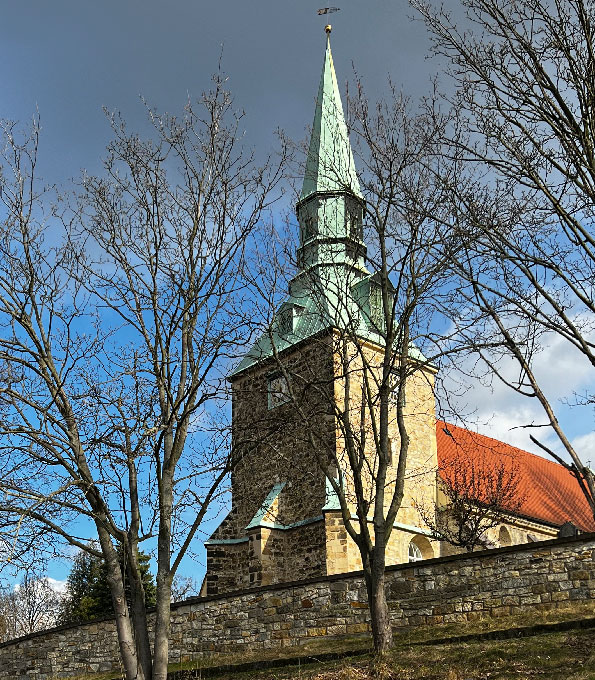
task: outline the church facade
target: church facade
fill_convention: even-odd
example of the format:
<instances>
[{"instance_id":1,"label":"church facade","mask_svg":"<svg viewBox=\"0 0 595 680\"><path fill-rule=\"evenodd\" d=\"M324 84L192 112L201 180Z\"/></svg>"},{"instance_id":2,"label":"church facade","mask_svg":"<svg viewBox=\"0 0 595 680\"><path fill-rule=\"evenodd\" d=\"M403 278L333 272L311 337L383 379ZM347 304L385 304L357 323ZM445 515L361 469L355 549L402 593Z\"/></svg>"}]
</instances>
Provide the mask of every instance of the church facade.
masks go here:
<instances>
[{"instance_id":1,"label":"church facade","mask_svg":"<svg viewBox=\"0 0 595 680\"><path fill-rule=\"evenodd\" d=\"M349 480L344 438L338 426L336 405L346 397L345 363L349 363L353 390L361 390L366 367L380 361L383 342L379 331L377 274L368 270L363 235L364 200L360 189L342 108L329 40L327 42L302 190L297 206L300 235L296 274L290 282L288 296L277 311L271 325L229 377L232 385L232 509L207 542L207 571L201 595L215 595L260 586L361 569L359 551L347 533L338 499L328 478L342 478L355 494L354 482ZM555 537L559 526L568 521L591 528L577 484L561 466L436 420L433 368L412 345L408 359L418 367L408 377L403 397L404 416L410 441L402 500L387 547L387 565L446 555L454 548L439 540L423 521L419 509L437 508L441 502L441 476L457 455L482 456L482 460L521 460L520 473L530 499L489 532L489 544L496 546ZM395 417L388 425L389 446L398 448L398 425ZM356 323L356 342L346 343L343 331ZM396 465L391 452L387 488L394 484ZM531 481L539 468L541 487L537 496Z\"/></svg>"}]
</instances>

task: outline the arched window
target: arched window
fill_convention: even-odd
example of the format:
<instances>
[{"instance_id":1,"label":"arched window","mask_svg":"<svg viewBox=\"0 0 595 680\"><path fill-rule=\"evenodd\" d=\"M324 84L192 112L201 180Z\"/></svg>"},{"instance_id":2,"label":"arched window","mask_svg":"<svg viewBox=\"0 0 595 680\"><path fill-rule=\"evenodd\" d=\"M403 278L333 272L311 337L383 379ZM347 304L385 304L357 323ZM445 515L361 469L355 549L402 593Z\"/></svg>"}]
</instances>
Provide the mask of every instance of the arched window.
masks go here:
<instances>
[{"instance_id":1,"label":"arched window","mask_svg":"<svg viewBox=\"0 0 595 680\"><path fill-rule=\"evenodd\" d=\"M420 561L424 559L421 550L412 540L409 545L408 552L408 561L411 563Z\"/></svg>"},{"instance_id":2,"label":"arched window","mask_svg":"<svg viewBox=\"0 0 595 680\"><path fill-rule=\"evenodd\" d=\"M508 530L505 526L501 526L499 532L499 545L502 547L506 546L510 546L512 543L510 532Z\"/></svg>"},{"instance_id":3,"label":"arched window","mask_svg":"<svg viewBox=\"0 0 595 680\"><path fill-rule=\"evenodd\" d=\"M408 549L408 562L417 562L421 560L430 559L434 557L434 551L431 542L424 536L416 534L409 544Z\"/></svg>"}]
</instances>

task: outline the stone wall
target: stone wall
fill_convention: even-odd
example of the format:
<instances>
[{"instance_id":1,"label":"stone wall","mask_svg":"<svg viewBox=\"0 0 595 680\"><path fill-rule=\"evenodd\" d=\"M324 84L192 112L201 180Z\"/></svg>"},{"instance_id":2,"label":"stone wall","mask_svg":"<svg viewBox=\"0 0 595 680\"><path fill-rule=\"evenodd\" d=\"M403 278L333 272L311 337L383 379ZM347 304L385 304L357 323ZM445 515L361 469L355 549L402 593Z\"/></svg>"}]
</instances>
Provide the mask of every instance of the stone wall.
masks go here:
<instances>
[{"instance_id":1,"label":"stone wall","mask_svg":"<svg viewBox=\"0 0 595 680\"><path fill-rule=\"evenodd\" d=\"M291 403L282 403L270 409L269 381L279 370L275 360L263 361L233 379L232 419L233 423L232 448L237 461L232 473L232 510L207 542L207 572L205 582L205 595L215 595L246 588L324 575L326 565L322 511L326 498L326 479L317 457L320 452L328 452L329 460L334 448L334 419L329 413L329 405L311 385L315 382L332 383L332 348L329 334L323 334L297 346L283 355L284 366L292 377L291 388L307 417L308 427L304 426L301 416ZM275 485L281 482L285 485L271 507L267 509L267 499ZM266 514L254 526L254 518L266 509ZM310 438L313 432L315 451Z\"/></svg>"},{"instance_id":2,"label":"stone wall","mask_svg":"<svg viewBox=\"0 0 595 680\"><path fill-rule=\"evenodd\" d=\"M434 378L435 370L426 368L420 368L411 361L406 382L405 402L403 412L406 429L410 439L407 454L407 470L404 481L403 497L395 522L415 527L420 526L421 521L417 508L421 506L433 510L436 506L436 484L437 456ZM379 414L372 411L363 385L374 384L382 377L384 352L377 346L363 341L356 344L335 333L334 343L335 373L334 386L334 401L337 405L339 413L347 413L351 422L351 429L359 445L365 446L365 457L373 463L377 458L375 429L379 426ZM392 395L388 413L389 462L387 471L386 488L384 502L387 509L391 502L397 473L400 450L400 441L396 407ZM336 421L336 457L345 477L346 494L355 509L355 494L351 468L346 450L344 428ZM367 475L365 466L361 473L366 495L369 499L374 497L375 479ZM349 380L349 399L346 404L344 389ZM405 552L405 560L397 558L396 562L407 561ZM365 435L358 434L363 426Z\"/></svg>"},{"instance_id":3,"label":"stone wall","mask_svg":"<svg viewBox=\"0 0 595 680\"><path fill-rule=\"evenodd\" d=\"M564 603L595 600L595 533L581 537L528 544L389 567L387 571L388 598L394 628L475 620L484 617L499 617L532 609L551 608ZM365 589L361 573L328 576L314 580L267 586L226 596L196 598L174 605L172 613L171 662L191 659L212 651L238 651L297 645L316 638L366 633L369 628ZM117 644L113 621L104 621L77 627L62 627L0 645L0 680L19 679L45 680L96 671L117 670Z\"/></svg>"}]
</instances>

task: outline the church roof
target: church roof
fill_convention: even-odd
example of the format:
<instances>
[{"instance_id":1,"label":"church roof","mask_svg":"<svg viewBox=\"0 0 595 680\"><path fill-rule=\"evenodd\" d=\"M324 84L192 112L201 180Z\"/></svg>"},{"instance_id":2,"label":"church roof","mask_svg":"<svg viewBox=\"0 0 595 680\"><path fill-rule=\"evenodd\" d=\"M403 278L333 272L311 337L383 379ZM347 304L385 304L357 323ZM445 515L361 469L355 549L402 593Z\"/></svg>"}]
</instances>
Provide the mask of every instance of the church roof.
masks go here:
<instances>
[{"instance_id":1,"label":"church roof","mask_svg":"<svg viewBox=\"0 0 595 680\"><path fill-rule=\"evenodd\" d=\"M354 160L344 116L330 45L330 33L327 33L327 44L316 104L311 139L306 163L305 174L300 201L317 192L326 193L348 191L361 198L361 192L356 172Z\"/></svg>"},{"instance_id":2,"label":"church roof","mask_svg":"<svg viewBox=\"0 0 595 680\"><path fill-rule=\"evenodd\" d=\"M517 488L518 495L524 498L520 507L515 510L515 514L557 526L569 521L582 530L595 531L595 521L589 505L574 475L560 464L483 435L438 420L436 424L438 464L439 474L445 480L448 476L449 465L463 457L471 460L478 464L500 466L511 472L516 470Z\"/></svg>"}]
</instances>

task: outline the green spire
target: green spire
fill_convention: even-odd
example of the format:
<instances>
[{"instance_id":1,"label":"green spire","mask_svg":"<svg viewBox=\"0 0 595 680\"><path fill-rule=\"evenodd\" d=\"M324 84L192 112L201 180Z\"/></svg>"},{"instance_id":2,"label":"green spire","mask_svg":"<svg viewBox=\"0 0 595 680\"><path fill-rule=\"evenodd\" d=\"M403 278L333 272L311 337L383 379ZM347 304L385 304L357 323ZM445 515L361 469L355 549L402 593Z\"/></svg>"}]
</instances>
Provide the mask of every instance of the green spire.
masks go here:
<instances>
[{"instance_id":1,"label":"green spire","mask_svg":"<svg viewBox=\"0 0 595 680\"><path fill-rule=\"evenodd\" d=\"M316 104L312 133L306 165L304 181L300 201L315 193L349 191L361 199L361 193L356 173L352 150L349 140L330 45L330 27L327 31L327 44Z\"/></svg>"},{"instance_id":2,"label":"green spire","mask_svg":"<svg viewBox=\"0 0 595 680\"><path fill-rule=\"evenodd\" d=\"M362 223L364 203L355 169L354 160L343 111L328 37L316 104L312 134L306 165L303 187L296 209L300 230L300 247L298 251L298 268L303 271L308 270L310 278L314 272L312 267L325 267L328 275L342 276L340 269L350 276L356 271L366 273L364 262L366 251L363 241ZM325 29L329 36L330 26ZM326 275L319 270L316 274Z\"/></svg>"}]
</instances>

